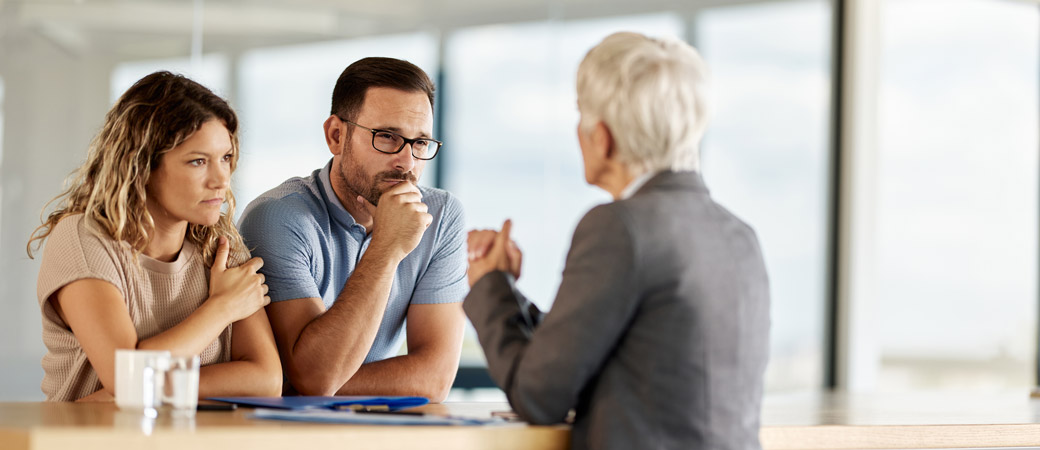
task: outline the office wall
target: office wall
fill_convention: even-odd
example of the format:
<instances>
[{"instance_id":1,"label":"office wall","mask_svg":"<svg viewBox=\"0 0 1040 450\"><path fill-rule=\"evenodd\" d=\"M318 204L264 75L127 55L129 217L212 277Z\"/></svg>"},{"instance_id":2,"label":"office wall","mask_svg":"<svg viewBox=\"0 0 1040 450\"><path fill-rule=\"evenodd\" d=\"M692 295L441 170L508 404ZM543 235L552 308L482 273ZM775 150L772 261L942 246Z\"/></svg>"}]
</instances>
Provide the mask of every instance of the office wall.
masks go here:
<instances>
[{"instance_id":1,"label":"office wall","mask_svg":"<svg viewBox=\"0 0 1040 450\"><path fill-rule=\"evenodd\" d=\"M27 258L25 247L29 234L39 223L39 212L45 203L58 194L64 177L81 162L90 139L100 125L108 104L108 87L111 64L96 56L87 58L67 51L42 38L28 37L14 41L4 41L0 69L5 88L3 107L4 126L0 180L2 187L0 202L0 341L0 400L35 400L43 397L39 387L42 376L39 360L45 352L40 338L41 322L34 284L40 262Z\"/></svg>"}]
</instances>

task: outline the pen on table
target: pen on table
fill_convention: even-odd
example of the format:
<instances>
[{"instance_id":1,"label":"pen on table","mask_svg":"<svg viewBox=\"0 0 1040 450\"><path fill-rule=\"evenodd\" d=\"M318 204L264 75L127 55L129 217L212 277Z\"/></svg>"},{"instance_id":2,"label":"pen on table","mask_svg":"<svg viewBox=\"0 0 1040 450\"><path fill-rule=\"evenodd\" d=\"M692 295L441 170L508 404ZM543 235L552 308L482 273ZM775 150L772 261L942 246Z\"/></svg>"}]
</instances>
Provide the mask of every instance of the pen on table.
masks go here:
<instances>
[{"instance_id":1,"label":"pen on table","mask_svg":"<svg viewBox=\"0 0 1040 450\"><path fill-rule=\"evenodd\" d=\"M373 410L362 409L358 410L354 410L355 413L372 414L384 414L397 415L420 416L424 416L425 414L421 412L415 411L399 411L377 410Z\"/></svg>"},{"instance_id":2,"label":"pen on table","mask_svg":"<svg viewBox=\"0 0 1040 450\"><path fill-rule=\"evenodd\" d=\"M352 404L350 405L335 405L334 409L342 411L348 410L357 413L391 414L405 415L422 416L425 414L417 411L391 411L388 405L364 405Z\"/></svg>"}]
</instances>

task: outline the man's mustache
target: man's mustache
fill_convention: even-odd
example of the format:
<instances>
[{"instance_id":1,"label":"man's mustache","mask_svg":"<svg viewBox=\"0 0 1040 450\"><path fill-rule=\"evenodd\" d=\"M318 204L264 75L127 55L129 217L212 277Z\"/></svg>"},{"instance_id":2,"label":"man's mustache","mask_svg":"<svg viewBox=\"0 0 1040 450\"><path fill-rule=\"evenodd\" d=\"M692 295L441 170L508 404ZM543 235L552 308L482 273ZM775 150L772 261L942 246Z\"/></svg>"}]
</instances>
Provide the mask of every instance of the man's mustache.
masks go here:
<instances>
[{"instance_id":1,"label":"man's mustache","mask_svg":"<svg viewBox=\"0 0 1040 450\"><path fill-rule=\"evenodd\" d=\"M380 182L390 180L402 180L407 181L413 184L417 184L417 179L414 174L410 172L396 171L385 171L377 174L375 178L376 178L376 182Z\"/></svg>"}]
</instances>

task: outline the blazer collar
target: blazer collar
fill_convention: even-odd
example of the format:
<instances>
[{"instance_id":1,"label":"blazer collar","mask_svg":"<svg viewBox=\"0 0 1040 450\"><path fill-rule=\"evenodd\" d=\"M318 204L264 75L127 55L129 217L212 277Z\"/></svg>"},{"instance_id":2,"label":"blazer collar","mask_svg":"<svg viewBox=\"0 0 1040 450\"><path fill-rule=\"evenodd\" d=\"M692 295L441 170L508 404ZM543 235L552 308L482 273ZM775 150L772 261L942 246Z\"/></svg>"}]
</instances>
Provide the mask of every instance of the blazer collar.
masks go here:
<instances>
[{"instance_id":1,"label":"blazer collar","mask_svg":"<svg viewBox=\"0 0 1040 450\"><path fill-rule=\"evenodd\" d=\"M695 193L708 194L709 192L700 173L695 171L682 171L680 172L667 170L658 173L651 178L640 188L636 192L633 196L660 190L682 190L691 191Z\"/></svg>"}]
</instances>

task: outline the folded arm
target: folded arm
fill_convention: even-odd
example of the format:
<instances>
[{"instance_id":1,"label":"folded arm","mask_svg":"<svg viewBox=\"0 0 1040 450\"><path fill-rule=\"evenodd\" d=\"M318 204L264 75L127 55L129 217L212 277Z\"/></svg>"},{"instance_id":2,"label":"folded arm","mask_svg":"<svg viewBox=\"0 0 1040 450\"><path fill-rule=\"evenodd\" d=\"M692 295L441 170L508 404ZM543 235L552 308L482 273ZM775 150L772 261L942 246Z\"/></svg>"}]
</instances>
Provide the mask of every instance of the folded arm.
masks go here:
<instances>
[{"instance_id":1,"label":"folded arm","mask_svg":"<svg viewBox=\"0 0 1040 450\"><path fill-rule=\"evenodd\" d=\"M398 261L370 249L360 261L332 307L327 310L320 298L303 298L272 303L267 308L282 361L292 385L301 395L332 395L351 379L361 366L375 339L391 288Z\"/></svg>"},{"instance_id":2,"label":"folded arm","mask_svg":"<svg viewBox=\"0 0 1040 450\"><path fill-rule=\"evenodd\" d=\"M370 250L361 260L334 304L327 311L319 298L308 298L272 303L268 308L283 364L296 391L304 395L357 395L368 394L391 395L417 395L440 401L445 397L456 373L464 325L463 313L458 303L409 306L407 321L408 354L368 364L363 364L372 346L386 307L397 263L382 263L379 256Z\"/></svg>"},{"instance_id":3,"label":"folded arm","mask_svg":"<svg viewBox=\"0 0 1040 450\"><path fill-rule=\"evenodd\" d=\"M280 396L282 389L282 370L272 332L264 309L260 309L251 316L232 324L231 362L201 367L200 374L199 397L203 398L217 396Z\"/></svg>"},{"instance_id":4,"label":"folded arm","mask_svg":"<svg viewBox=\"0 0 1040 450\"><path fill-rule=\"evenodd\" d=\"M350 380L339 389L338 395L409 395L426 397L434 402L441 402L446 398L456 375L460 356L464 327L464 315L460 304L456 303L440 304L416 304L409 307L407 318L407 338L408 354L362 365Z\"/></svg>"},{"instance_id":5,"label":"folded arm","mask_svg":"<svg viewBox=\"0 0 1040 450\"><path fill-rule=\"evenodd\" d=\"M111 395L115 393L115 349L138 349L169 350L171 354L187 356L199 354L221 334L230 321L222 309L208 301L175 326L147 339L139 340L122 295L117 288L108 282L96 279L82 279L70 283L59 290L51 297L52 304L64 322L71 328L107 393ZM252 316L235 323L232 348L233 360L249 360L252 370L246 374L261 376L247 384L235 379L242 372L217 369L219 365L207 366L200 371L200 396L206 388L205 395L269 395L275 391L270 385L271 380L280 377L272 340L269 336L265 347L263 340L263 329L266 321L262 309ZM235 390L222 390L229 386L235 386ZM237 350L234 336L239 336Z\"/></svg>"}]
</instances>

